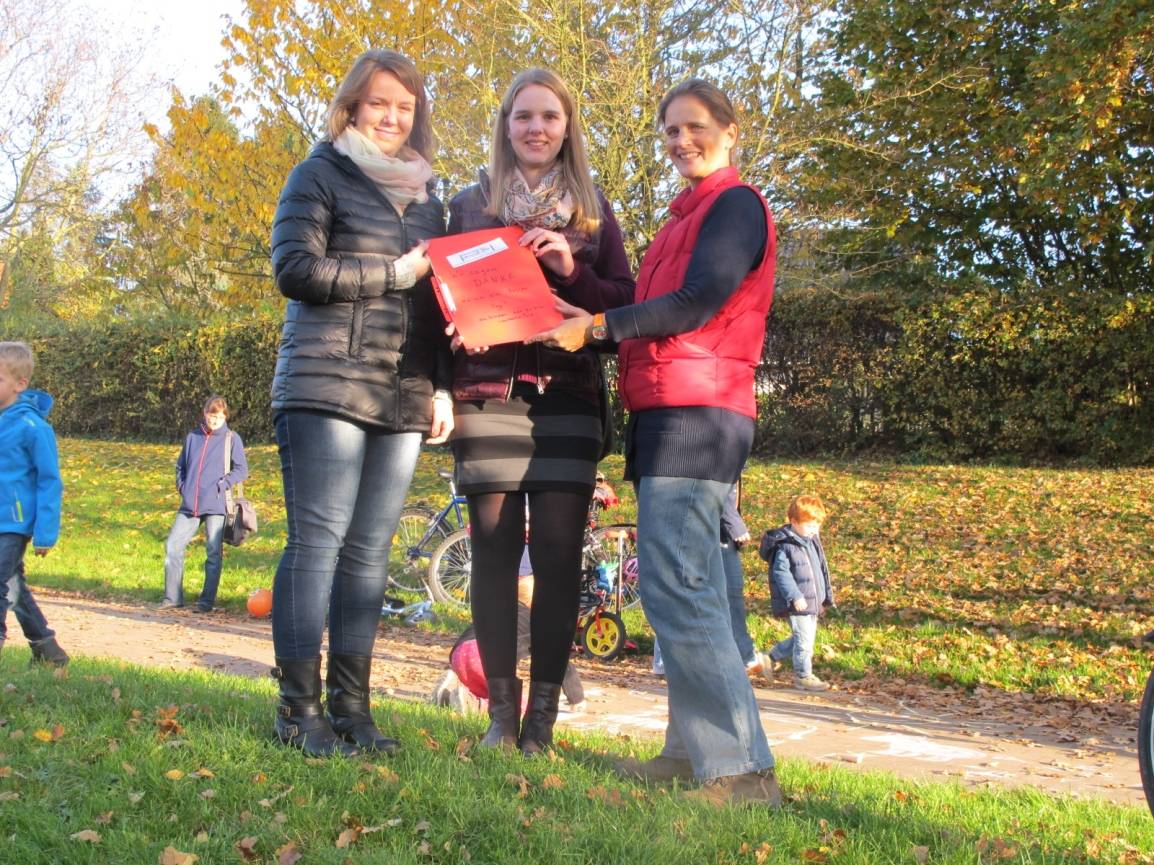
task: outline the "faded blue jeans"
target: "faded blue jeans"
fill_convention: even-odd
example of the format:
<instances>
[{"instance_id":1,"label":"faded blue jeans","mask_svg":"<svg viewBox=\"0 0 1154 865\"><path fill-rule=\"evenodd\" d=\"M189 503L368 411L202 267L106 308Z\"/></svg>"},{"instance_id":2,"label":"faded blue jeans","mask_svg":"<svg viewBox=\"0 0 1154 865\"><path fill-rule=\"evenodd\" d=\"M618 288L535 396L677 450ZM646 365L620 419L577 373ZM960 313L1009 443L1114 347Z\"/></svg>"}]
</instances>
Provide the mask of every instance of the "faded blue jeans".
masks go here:
<instances>
[{"instance_id":1,"label":"faded blue jeans","mask_svg":"<svg viewBox=\"0 0 1154 865\"><path fill-rule=\"evenodd\" d=\"M643 477L638 484L638 548L639 586L643 607L661 645L668 687L669 718L663 755L691 761L695 777L702 781L772 768L774 761L760 721L756 699L733 634L726 579L718 537L721 508L731 484L689 478Z\"/></svg>"},{"instance_id":2,"label":"faded blue jeans","mask_svg":"<svg viewBox=\"0 0 1154 865\"><path fill-rule=\"evenodd\" d=\"M26 638L30 644L36 645L55 636L55 631L50 628L26 583L23 559L29 539L26 535L12 533L0 533L0 647L5 642L7 631L7 611L11 609Z\"/></svg>"},{"instance_id":3,"label":"faded blue jeans","mask_svg":"<svg viewBox=\"0 0 1154 865\"><path fill-rule=\"evenodd\" d=\"M817 615L790 615L791 635L776 644L770 651L770 657L776 661L791 658L794 675L798 678L807 678L812 676L812 661L817 629Z\"/></svg>"},{"instance_id":4,"label":"faded blue jeans","mask_svg":"<svg viewBox=\"0 0 1154 865\"><path fill-rule=\"evenodd\" d=\"M186 547L199 530L202 522L205 528L205 548L204 583L197 604L203 608L210 609L215 605L222 569L224 515L208 515L194 516L177 511L165 545L165 602L184 606L183 585Z\"/></svg>"},{"instance_id":5,"label":"faded blue jeans","mask_svg":"<svg viewBox=\"0 0 1154 865\"><path fill-rule=\"evenodd\" d=\"M419 456L420 433L390 433L333 415L299 411L283 411L274 418L281 463L288 528L287 543L274 579L272 620L275 657L294 660L318 657L327 615L330 653L368 656L372 654L386 589L389 549Z\"/></svg>"}]
</instances>

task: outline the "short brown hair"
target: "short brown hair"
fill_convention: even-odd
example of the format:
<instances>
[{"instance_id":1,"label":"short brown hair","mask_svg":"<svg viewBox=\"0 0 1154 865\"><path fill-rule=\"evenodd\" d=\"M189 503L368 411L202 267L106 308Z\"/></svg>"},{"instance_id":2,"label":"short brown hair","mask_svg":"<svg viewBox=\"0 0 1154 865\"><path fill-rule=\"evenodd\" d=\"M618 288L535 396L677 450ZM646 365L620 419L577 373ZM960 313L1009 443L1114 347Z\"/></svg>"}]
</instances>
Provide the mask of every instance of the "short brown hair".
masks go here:
<instances>
[{"instance_id":1,"label":"short brown hair","mask_svg":"<svg viewBox=\"0 0 1154 865\"><path fill-rule=\"evenodd\" d=\"M820 498L812 495L800 495L794 497L790 502L787 513L788 518L791 522L800 523L811 521L822 523L826 518L826 509Z\"/></svg>"},{"instance_id":2,"label":"short brown hair","mask_svg":"<svg viewBox=\"0 0 1154 865\"><path fill-rule=\"evenodd\" d=\"M0 362L15 378L27 381L31 379L34 367L34 356L30 347L25 342L11 341L0 342Z\"/></svg>"},{"instance_id":3,"label":"short brown hair","mask_svg":"<svg viewBox=\"0 0 1154 865\"><path fill-rule=\"evenodd\" d=\"M327 133L329 141L336 141L349 125L375 74L381 70L392 74L416 99L413 123L406 145L428 161L432 162L434 147L429 104L423 80L413 62L400 53L385 49L372 49L359 56L343 79L329 105L327 117Z\"/></svg>"},{"instance_id":4,"label":"short brown hair","mask_svg":"<svg viewBox=\"0 0 1154 865\"><path fill-rule=\"evenodd\" d=\"M657 124L659 129L664 126L666 113L671 103L679 97L686 96L694 98L704 106L714 120L722 127L733 125L740 131L736 110L726 93L712 83L701 78L690 78L675 86L666 93L659 105L657 115ZM736 151L730 150L730 165L736 165Z\"/></svg>"},{"instance_id":5,"label":"short brown hair","mask_svg":"<svg viewBox=\"0 0 1154 865\"><path fill-rule=\"evenodd\" d=\"M230 410L227 401L223 396L213 395L206 400L203 410L203 414L213 414L219 411L224 414L226 420L230 415Z\"/></svg>"}]
</instances>

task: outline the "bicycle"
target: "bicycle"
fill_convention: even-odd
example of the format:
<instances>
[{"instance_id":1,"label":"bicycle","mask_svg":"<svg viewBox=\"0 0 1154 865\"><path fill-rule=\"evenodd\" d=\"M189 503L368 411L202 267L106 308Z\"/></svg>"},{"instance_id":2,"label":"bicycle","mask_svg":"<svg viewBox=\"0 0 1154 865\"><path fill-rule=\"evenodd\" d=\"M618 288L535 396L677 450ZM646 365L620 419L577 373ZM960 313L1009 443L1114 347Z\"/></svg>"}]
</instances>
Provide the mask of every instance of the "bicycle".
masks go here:
<instances>
[{"instance_id":1,"label":"bicycle","mask_svg":"<svg viewBox=\"0 0 1154 865\"><path fill-rule=\"evenodd\" d=\"M457 492L452 471L438 469L438 476L449 483L450 499L439 511L425 504L406 506L402 511L394 537L389 560L389 584L404 591L423 592L430 588L427 581L430 562L443 539L466 526L466 498Z\"/></svg>"},{"instance_id":2,"label":"bicycle","mask_svg":"<svg viewBox=\"0 0 1154 865\"><path fill-rule=\"evenodd\" d=\"M1154 670L1152 670L1146 684L1139 714L1138 747L1139 767L1143 788L1149 809L1154 815ZM1144 637L1145 642L1154 642L1154 630Z\"/></svg>"},{"instance_id":3,"label":"bicycle","mask_svg":"<svg viewBox=\"0 0 1154 865\"><path fill-rule=\"evenodd\" d=\"M600 566L611 567L618 576L622 596L617 612L634 607L640 602L637 575L636 526L630 522L599 526L600 512L617 504L617 498L603 476L599 475L590 507L583 548L583 571L596 570ZM469 608L472 559L471 541L468 528L464 527L446 536L433 553L428 566L427 584L434 600Z\"/></svg>"}]
</instances>

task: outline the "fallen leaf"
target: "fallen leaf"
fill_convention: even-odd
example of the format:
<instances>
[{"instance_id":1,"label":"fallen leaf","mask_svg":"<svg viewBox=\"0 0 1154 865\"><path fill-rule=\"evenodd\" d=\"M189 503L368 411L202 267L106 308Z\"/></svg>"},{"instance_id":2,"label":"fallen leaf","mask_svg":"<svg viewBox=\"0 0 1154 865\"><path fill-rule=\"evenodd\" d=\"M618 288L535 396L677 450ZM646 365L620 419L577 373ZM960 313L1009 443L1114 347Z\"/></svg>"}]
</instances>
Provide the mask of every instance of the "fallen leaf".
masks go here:
<instances>
[{"instance_id":1,"label":"fallen leaf","mask_svg":"<svg viewBox=\"0 0 1154 865\"><path fill-rule=\"evenodd\" d=\"M298 851L294 842L290 842L277 849L277 865L294 865L304 856Z\"/></svg>"},{"instance_id":2,"label":"fallen leaf","mask_svg":"<svg viewBox=\"0 0 1154 865\"><path fill-rule=\"evenodd\" d=\"M172 769L164 773L164 777L169 780L177 781L182 779L185 773L179 769Z\"/></svg>"},{"instance_id":3,"label":"fallen leaf","mask_svg":"<svg viewBox=\"0 0 1154 865\"><path fill-rule=\"evenodd\" d=\"M131 804L137 804L143 799L145 794L142 792L129 792L128 798Z\"/></svg>"},{"instance_id":4,"label":"fallen leaf","mask_svg":"<svg viewBox=\"0 0 1154 865\"><path fill-rule=\"evenodd\" d=\"M168 846L162 852L158 860L158 865L193 865L200 860L197 855L176 850L174 847Z\"/></svg>"},{"instance_id":5,"label":"fallen leaf","mask_svg":"<svg viewBox=\"0 0 1154 865\"><path fill-rule=\"evenodd\" d=\"M0 802L16 800L20 798L20 794L18 792L10 791L0 792Z\"/></svg>"},{"instance_id":6,"label":"fallen leaf","mask_svg":"<svg viewBox=\"0 0 1154 865\"><path fill-rule=\"evenodd\" d=\"M196 834L196 841L199 843L206 843L210 838L209 834L206 830L202 830Z\"/></svg>"},{"instance_id":7,"label":"fallen leaf","mask_svg":"<svg viewBox=\"0 0 1154 865\"><path fill-rule=\"evenodd\" d=\"M194 776L204 778L215 778L215 774L210 770L206 768L202 767L193 773Z\"/></svg>"},{"instance_id":8,"label":"fallen leaf","mask_svg":"<svg viewBox=\"0 0 1154 865\"><path fill-rule=\"evenodd\" d=\"M74 833L69 836L71 840L94 843L101 843L101 835L95 831L90 829L86 829L78 832Z\"/></svg>"},{"instance_id":9,"label":"fallen leaf","mask_svg":"<svg viewBox=\"0 0 1154 865\"><path fill-rule=\"evenodd\" d=\"M34 738L45 743L53 741L53 736L51 731L44 729L37 729L33 734Z\"/></svg>"},{"instance_id":10,"label":"fallen leaf","mask_svg":"<svg viewBox=\"0 0 1154 865\"><path fill-rule=\"evenodd\" d=\"M525 776L511 773L506 775L506 780L514 785L519 787L519 791L518 795L521 799L527 797L530 787L530 783Z\"/></svg>"},{"instance_id":11,"label":"fallen leaf","mask_svg":"<svg viewBox=\"0 0 1154 865\"><path fill-rule=\"evenodd\" d=\"M434 751L439 751L441 746L429 733L425 728L419 728L418 732L423 737L425 746L428 749Z\"/></svg>"},{"instance_id":12,"label":"fallen leaf","mask_svg":"<svg viewBox=\"0 0 1154 865\"><path fill-rule=\"evenodd\" d=\"M113 811L105 812L96 818L95 822L99 824L104 825L110 823L113 815Z\"/></svg>"},{"instance_id":13,"label":"fallen leaf","mask_svg":"<svg viewBox=\"0 0 1154 865\"><path fill-rule=\"evenodd\" d=\"M122 762L122 768L126 774L131 775L135 775L137 772L136 768L131 764L127 762Z\"/></svg>"},{"instance_id":14,"label":"fallen leaf","mask_svg":"<svg viewBox=\"0 0 1154 865\"><path fill-rule=\"evenodd\" d=\"M808 849L803 851L801 857L803 862L824 863L828 860L828 851L823 848L819 849Z\"/></svg>"},{"instance_id":15,"label":"fallen leaf","mask_svg":"<svg viewBox=\"0 0 1154 865\"><path fill-rule=\"evenodd\" d=\"M335 845L339 849L343 849L348 847L357 840L361 831L357 828L347 828L340 833Z\"/></svg>"},{"instance_id":16,"label":"fallen leaf","mask_svg":"<svg viewBox=\"0 0 1154 865\"><path fill-rule=\"evenodd\" d=\"M427 833L431 826L429 822L425 820L420 820L415 826L413 832L421 834Z\"/></svg>"},{"instance_id":17,"label":"fallen leaf","mask_svg":"<svg viewBox=\"0 0 1154 865\"><path fill-rule=\"evenodd\" d=\"M544 789L562 789L566 786L564 780L558 774L549 774L544 777L541 782L541 787Z\"/></svg>"},{"instance_id":18,"label":"fallen leaf","mask_svg":"<svg viewBox=\"0 0 1154 865\"><path fill-rule=\"evenodd\" d=\"M915 846L910 849L917 865L925 865L928 858L929 850L928 846Z\"/></svg>"},{"instance_id":19,"label":"fallen leaf","mask_svg":"<svg viewBox=\"0 0 1154 865\"><path fill-rule=\"evenodd\" d=\"M200 796L206 799L210 799L214 798L216 794L216 790L209 788L211 789L206 789L200 792Z\"/></svg>"},{"instance_id":20,"label":"fallen leaf","mask_svg":"<svg viewBox=\"0 0 1154 865\"><path fill-rule=\"evenodd\" d=\"M254 836L248 836L241 839L235 844L235 848L246 861L257 861L261 856L256 851L256 847L258 842L258 838Z\"/></svg>"}]
</instances>

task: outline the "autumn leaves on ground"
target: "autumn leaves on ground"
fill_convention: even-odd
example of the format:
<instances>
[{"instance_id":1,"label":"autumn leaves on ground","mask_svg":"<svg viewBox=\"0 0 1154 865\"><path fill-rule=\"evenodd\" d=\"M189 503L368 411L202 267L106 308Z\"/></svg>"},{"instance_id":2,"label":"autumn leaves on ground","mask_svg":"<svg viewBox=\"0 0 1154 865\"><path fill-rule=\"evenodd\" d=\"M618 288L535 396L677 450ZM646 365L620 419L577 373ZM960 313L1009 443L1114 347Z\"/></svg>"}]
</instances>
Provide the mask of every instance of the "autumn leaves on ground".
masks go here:
<instances>
[{"instance_id":1,"label":"autumn leaves on ground","mask_svg":"<svg viewBox=\"0 0 1154 865\"><path fill-rule=\"evenodd\" d=\"M575 735L552 760L531 761L473 750L475 725L422 706L381 702L378 712L407 745L397 760L306 762L268 742L271 683L200 673L174 674L81 657L66 673L26 669L28 651L10 641L0 660L0 861L25 863L120 862L861 862L1154 862L1154 820L1138 809L1057 800L1027 792L971 791L788 761L780 770L789 801L781 814L691 807L671 792L618 782L597 755L629 744ZM1136 715L1135 699L1151 663L1135 640L1152 626L1150 472L907 466L885 463L827 465L753 462L747 471L743 510L755 534L779 523L788 496L802 491L821 494L833 514L824 531L840 603L819 634L819 670L846 690L911 689L945 699L962 695L995 712L1037 713L1073 719L1102 712ZM63 542L47 559L29 563L32 584L147 603L159 599L162 544L176 502L171 492L172 447L64 440L61 448L67 488ZM256 446L248 492L261 509L262 532L242 548L229 550L221 601L239 612L249 591L269 584L284 531L274 450ZM783 633L768 617L762 567L747 550L752 631L761 644ZM440 502L446 491L435 473L445 456L424 455L412 498ZM630 518L633 504L626 484L616 484L624 503L612 518ZM202 550L197 547L188 566L194 580ZM608 462L610 480L619 475L620 463Z\"/></svg>"}]
</instances>

